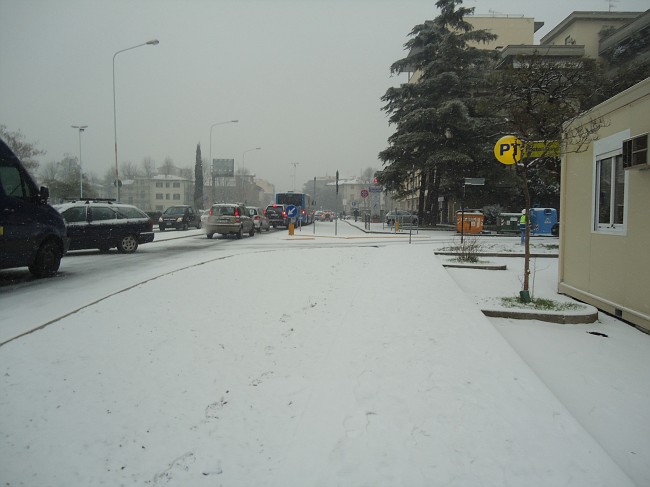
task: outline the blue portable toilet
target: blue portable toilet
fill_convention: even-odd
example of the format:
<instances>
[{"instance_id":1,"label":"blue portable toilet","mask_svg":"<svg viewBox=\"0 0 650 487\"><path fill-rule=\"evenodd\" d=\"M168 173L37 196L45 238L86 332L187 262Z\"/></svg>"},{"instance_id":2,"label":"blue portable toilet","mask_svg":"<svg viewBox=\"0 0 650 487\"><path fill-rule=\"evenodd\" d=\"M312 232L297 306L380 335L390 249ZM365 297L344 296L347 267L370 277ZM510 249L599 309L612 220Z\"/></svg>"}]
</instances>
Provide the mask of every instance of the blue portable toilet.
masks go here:
<instances>
[{"instance_id":1,"label":"blue portable toilet","mask_svg":"<svg viewBox=\"0 0 650 487\"><path fill-rule=\"evenodd\" d=\"M551 230L554 224L558 222L557 210L554 208L530 208L531 222L535 230L534 233L538 235L545 235L543 234L551 235Z\"/></svg>"}]
</instances>

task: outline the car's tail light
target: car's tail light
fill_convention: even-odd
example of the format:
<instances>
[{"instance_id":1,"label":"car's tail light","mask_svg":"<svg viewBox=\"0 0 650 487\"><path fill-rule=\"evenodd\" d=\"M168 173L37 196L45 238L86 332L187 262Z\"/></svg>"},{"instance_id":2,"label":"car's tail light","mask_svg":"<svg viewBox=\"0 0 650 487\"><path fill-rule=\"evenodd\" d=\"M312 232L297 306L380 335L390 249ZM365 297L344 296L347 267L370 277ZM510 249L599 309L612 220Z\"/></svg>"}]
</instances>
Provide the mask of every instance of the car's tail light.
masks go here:
<instances>
[{"instance_id":1,"label":"car's tail light","mask_svg":"<svg viewBox=\"0 0 650 487\"><path fill-rule=\"evenodd\" d=\"M254 220L259 220L262 218L258 215L255 215L254 218Z\"/></svg>"},{"instance_id":2,"label":"car's tail light","mask_svg":"<svg viewBox=\"0 0 650 487\"><path fill-rule=\"evenodd\" d=\"M210 217L211 216L213 215L213 210L214 209L210 208L209 213Z\"/></svg>"}]
</instances>

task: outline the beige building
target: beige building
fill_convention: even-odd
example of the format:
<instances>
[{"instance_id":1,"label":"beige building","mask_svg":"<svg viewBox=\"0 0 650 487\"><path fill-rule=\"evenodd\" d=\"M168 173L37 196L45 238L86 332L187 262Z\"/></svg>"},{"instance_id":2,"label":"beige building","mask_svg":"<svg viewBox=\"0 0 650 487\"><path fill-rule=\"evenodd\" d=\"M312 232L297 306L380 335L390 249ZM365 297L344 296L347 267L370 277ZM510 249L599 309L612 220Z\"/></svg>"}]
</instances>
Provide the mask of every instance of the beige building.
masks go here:
<instances>
[{"instance_id":1,"label":"beige building","mask_svg":"<svg viewBox=\"0 0 650 487\"><path fill-rule=\"evenodd\" d=\"M650 257L648 250L650 239L650 160L648 156L648 134L650 130L650 77L642 82L615 96L585 113L567 128L585 126L592 120L601 117L605 123L598 133L598 140L591 143L586 151L575 153L575 147L568 146L562 157L560 232L559 292L569 295L650 331Z\"/></svg>"},{"instance_id":2,"label":"beige building","mask_svg":"<svg viewBox=\"0 0 650 487\"><path fill-rule=\"evenodd\" d=\"M540 45L547 45L584 46L584 55L590 58L599 58L599 45L604 33L614 31L640 16L641 12L610 12L588 11L574 11L540 40Z\"/></svg>"},{"instance_id":3,"label":"beige building","mask_svg":"<svg viewBox=\"0 0 650 487\"><path fill-rule=\"evenodd\" d=\"M145 211L161 211L170 206L182 204L185 205L193 205L194 189L194 184L192 180L173 175L158 175L150 178L144 177L138 177L132 180L125 180L121 189L120 202L134 205Z\"/></svg>"},{"instance_id":4,"label":"beige building","mask_svg":"<svg viewBox=\"0 0 650 487\"><path fill-rule=\"evenodd\" d=\"M497 39L486 44L475 44L472 46L486 50L499 50L505 48L505 46L523 44L529 45L534 43L534 33L541 28L544 24L543 22L537 22L532 18L520 16L502 15L473 15L465 17L465 20L471 24L475 30L485 30L498 36Z\"/></svg>"}]
</instances>

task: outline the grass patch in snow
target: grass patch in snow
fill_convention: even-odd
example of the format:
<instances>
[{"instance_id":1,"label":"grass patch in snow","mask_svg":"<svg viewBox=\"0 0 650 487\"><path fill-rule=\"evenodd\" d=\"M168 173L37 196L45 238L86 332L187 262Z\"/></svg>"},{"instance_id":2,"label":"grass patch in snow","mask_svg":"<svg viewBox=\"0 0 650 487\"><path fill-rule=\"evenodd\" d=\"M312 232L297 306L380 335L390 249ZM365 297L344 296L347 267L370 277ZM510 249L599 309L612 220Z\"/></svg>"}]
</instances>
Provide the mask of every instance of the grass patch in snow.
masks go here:
<instances>
[{"instance_id":1,"label":"grass patch in snow","mask_svg":"<svg viewBox=\"0 0 650 487\"><path fill-rule=\"evenodd\" d=\"M542 298L534 298L529 303L524 302L518 297L504 297L499 299L504 307L511 308L521 308L550 311L572 311L582 309L582 306L576 303L566 302L558 302L550 299Z\"/></svg>"}]
</instances>

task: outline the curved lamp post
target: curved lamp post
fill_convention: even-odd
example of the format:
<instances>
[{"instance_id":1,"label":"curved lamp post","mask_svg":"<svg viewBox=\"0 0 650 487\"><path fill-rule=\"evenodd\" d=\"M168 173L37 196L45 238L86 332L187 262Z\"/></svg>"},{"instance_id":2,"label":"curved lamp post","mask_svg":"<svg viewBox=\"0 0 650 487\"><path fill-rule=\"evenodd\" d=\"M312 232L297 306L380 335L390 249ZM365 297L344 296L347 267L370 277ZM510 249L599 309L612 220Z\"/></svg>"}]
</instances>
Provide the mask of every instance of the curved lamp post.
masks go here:
<instances>
[{"instance_id":1,"label":"curved lamp post","mask_svg":"<svg viewBox=\"0 0 650 487\"><path fill-rule=\"evenodd\" d=\"M261 150L261 147L255 147L257 148L250 149L243 151L242 156L242 169L245 169L245 155L248 151L249 152L257 150Z\"/></svg>"},{"instance_id":2,"label":"curved lamp post","mask_svg":"<svg viewBox=\"0 0 650 487\"><path fill-rule=\"evenodd\" d=\"M85 125L81 126L76 126L72 125L71 128L78 129L79 133L79 155L80 177L80 199L83 199L83 184L82 163L81 139L81 133L89 126Z\"/></svg>"},{"instance_id":3,"label":"curved lamp post","mask_svg":"<svg viewBox=\"0 0 650 487\"><path fill-rule=\"evenodd\" d=\"M156 45L160 43L156 38L147 42L118 51L113 55L113 93L114 115L114 136L115 158L115 183L117 191L117 202L121 201L120 200L120 190L119 171L118 166L117 143L116 118L116 101L115 78L115 59L117 54L140 47L147 45Z\"/></svg>"},{"instance_id":4,"label":"curved lamp post","mask_svg":"<svg viewBox=\"0 0 650 487\"><path fill-rule=\"evenodd\" d=\"M212 124L210 128L210 134L209 155L210 161L209 159L210 170L212 178L212 197L213 203L215 198L215 183L216 177L214 173L212 165L213 165L212 156L212 130L215 126L227 124L232 123L238 123L240 120L235 119L233 120L225 121Z\"/></svg>"}]
</instances>

